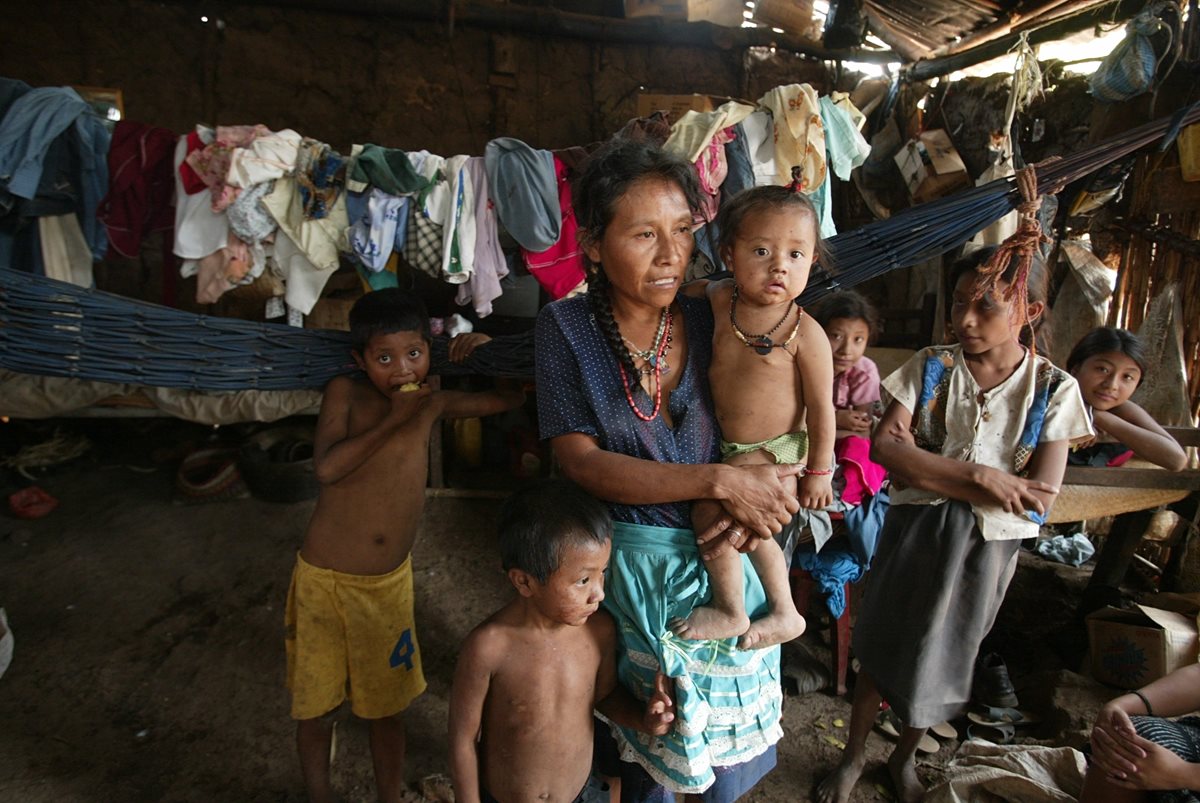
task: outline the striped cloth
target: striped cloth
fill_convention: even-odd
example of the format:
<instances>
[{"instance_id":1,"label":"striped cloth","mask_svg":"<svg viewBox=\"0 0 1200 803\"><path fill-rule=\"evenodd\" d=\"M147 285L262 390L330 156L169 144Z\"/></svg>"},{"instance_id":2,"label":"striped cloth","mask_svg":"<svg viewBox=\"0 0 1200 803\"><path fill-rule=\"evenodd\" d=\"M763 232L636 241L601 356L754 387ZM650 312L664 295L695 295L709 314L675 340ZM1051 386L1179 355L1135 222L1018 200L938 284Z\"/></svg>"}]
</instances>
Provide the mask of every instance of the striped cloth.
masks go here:
<instances>
[{"instance_id":1,"label":"striped cloth","mask_svg":"<svg viewBox=\"0 0 1200 803\"><path fill-rule=\"evenodd\" d=\"M1137 732L1140 736L1168 749L1190 763L1200 763L1200 716L1190 716L1175 720L1149 716L1132 716L1131 720ZM1198 803L1200 799L1192 790L1169 790L1149 793L1149 799L1155 803Z\"/></svg>"},{"instance_id":2,"label":"striped cloth","mask_svg":"<svg viewBox=\"0 0 1200 803\"><path fill-rule=\"evenodd\" d=\"M781 737L780 647L746 651L736 650L736 639L697 641L676 638L666 626L670 620L687 615L710 597L709 582L691 530L614 522L613 548L605 604L616 619L619 627L618 672L620 681L639 699L645 700L652 694L656 670L660 669L675 681L676 724L670 735L654 737L617 726L613 728L623 761L637 762L658 783L677 793L701 793L715 782L714 768L742 764L767 752ZM766 612L766 596L747 556L743 556L746 609L752 619Z\"/></svg>"}]
</instances>

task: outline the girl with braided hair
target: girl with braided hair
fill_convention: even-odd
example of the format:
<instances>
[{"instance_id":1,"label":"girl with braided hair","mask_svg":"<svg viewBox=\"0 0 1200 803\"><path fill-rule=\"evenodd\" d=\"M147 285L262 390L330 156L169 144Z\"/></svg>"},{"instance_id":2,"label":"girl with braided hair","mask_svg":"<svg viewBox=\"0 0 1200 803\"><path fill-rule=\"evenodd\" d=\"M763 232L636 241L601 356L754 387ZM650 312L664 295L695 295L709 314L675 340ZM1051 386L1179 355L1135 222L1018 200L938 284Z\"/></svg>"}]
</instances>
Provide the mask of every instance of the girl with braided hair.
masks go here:
<instances>
[{"instance_id":1,"label":"girl with braided hair","mask_svg":"<svg viewBox=\"0 0 1200 803\"><path fill-rule=\"evenodd\" d=\"M775 765L775 744L781 736L780 648L738 651L735 638L692 640L673 635L667 623L687 616L712 596L692 525L692 500L713 500L706 531L738 547L782 529L799 507L794 490L798 466L731 466L718 463L719 435L707 382L714 323L708 301L678 294L693 249L692 222L700 192L693 166L648 144L615 138L590 158L574 188L573 198L589 274L588 295L554 302L542 310L536 327L536 363L539 424L565 474L609 505L615 524L605 605L619 623L618 679L642 701L653 693L656 672L673 678L676 726L667 736L651 737L613 725L610 733L621 762L605 773L621 776L623 800L666 801L672 793L694 794L706 801L734 801ZM747 612L753 617L766 611L765 593L747 558L741 558Z\"/></svg>"}]
</instances>

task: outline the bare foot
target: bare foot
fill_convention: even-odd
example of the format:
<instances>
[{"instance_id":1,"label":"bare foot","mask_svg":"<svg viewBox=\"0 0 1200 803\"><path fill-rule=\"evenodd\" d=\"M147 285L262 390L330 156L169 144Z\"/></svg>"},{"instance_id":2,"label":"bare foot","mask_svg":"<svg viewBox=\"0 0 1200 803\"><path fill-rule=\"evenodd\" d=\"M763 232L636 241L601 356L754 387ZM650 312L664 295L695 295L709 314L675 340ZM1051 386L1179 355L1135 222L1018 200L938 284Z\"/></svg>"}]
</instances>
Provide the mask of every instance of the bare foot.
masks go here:
<instances>
[{"instance_id":1,"label":"bare foot","mask_svg":"<svg viewBox=\"0 0 1200 803\"><path fill-rule=\"evenodd\" d=\"M698 640L731 638L745 633L750 624L748 617L743 613L736 613L709 606L695 607L687 619L673 619L668 625L674 634L682 638Z\"/></svg>"},{"instance_id":2,"label":"bare foot","mask_svg":"<svg viewBox=\"0 0 1200 803\"><path fill-rule=\"evenodd\" d=\"M846 803L865 766L865 755L855 757L846 751L836 769L817 786L815 797L816 803Z\"/></svg>"},{"instance_id":3,"label":"bare foot","mask_svg":"<svg viewBox=\"0 0 1200 803\"><path fill-rule=\"evenodd\" d=\"M903 803L918 803L924 796L926 790L920 780L915 768L915 764L911 757L905 761L900 761L894 752L889 758L887 764L889 772L899 800Z\"/></svg>"},{"instance_id":4,"label":"bare foot","mask_svg":"<svg viewBox=\"0 0 1200 803\"><path fill-rule=\"evenodd\" d=\"M792 605L785 605L779 610L771 612L759 619L752 621L748 629L738 641L738 648L744 650L765 648L796 639L805 631L806 621Z\"/></svg>"}]
</instances>

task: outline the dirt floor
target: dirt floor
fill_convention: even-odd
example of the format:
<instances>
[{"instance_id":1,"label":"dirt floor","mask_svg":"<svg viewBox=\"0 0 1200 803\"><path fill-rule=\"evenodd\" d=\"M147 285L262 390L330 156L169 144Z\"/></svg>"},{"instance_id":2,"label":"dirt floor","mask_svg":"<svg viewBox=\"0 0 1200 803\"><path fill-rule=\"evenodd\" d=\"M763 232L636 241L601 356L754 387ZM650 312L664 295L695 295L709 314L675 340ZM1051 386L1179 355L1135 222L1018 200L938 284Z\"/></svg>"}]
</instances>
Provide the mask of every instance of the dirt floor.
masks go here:
<instances>
[{"instance_id":1,"label":"dirt floor","mask_svg":"<svg viewBox=\"0 0 1200 803\"><path fill-rule=\"evenodd\" d=\"M0 800L39 803L67 801L303 801L285 690L282 611L290 570L313 503L275 504L251 498L183 505L172 487L180 449L208 435L202 427L122 422L64 425L87 432L95 443L89 455L42 475L37 483L61 501L59 509L37 521L0 517L0 606L5 607L16 639L15 657L0 685ZM419 634L429 689L408 712L408 777L413 781L447 770L447 699L457 646L471 627L500 605L509 594L491 542L495 499L430 498L415 556ZM1051 647L1087 574L1022 555L1021 568L994 634L1009 662L1023 700L1046 720L1027 737L1041 743L1080 743L1091 715L1110 692L1068 671ZM745 801L807 800L812 787L837 761L851 711L847 701L819 692L787 699L778 767ZM336 786L349 802L374 799L366 730L348 714L339 724L334 770ZM890 800L883 760L889 742L873 733L870 743L873 761L853 800ZM959 743L949 740L920 766L927 783L939 780ZM823 662L829 655L816 622L803 643ZM3 439L11 453L13 433Z\"/></svg>"}]
</instances>

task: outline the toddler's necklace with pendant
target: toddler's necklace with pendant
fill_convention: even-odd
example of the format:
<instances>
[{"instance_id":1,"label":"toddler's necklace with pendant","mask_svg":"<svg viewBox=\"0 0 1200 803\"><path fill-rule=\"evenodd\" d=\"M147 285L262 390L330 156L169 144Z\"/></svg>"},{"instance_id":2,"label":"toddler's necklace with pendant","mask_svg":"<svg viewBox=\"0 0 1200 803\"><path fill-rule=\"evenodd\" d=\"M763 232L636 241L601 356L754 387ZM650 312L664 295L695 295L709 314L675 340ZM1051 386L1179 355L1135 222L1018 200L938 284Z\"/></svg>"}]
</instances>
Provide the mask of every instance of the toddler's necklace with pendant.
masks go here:
<instances>
[{"instance_id":1,"label":"toddler's necklace with pendant","mask_svg":"<svg viewBox=\"0 0 1200 803\"><path fill-rule=\"evenodd\" d=\"M791 313L791 304L787 307L783 316L772 328L762 335L752 335L745 332L740 328L736 318L736 307L739 296L739 289L735 286L731 296L731 301L729 315L731 327L735 335L748 347L753 348L755 352L763 356L768 356L773 348L785 348L790 345L798 333L803 316L804 310L796 304L799 311L796 322L791 332L783 343L774 343L769 336L777 331L786 321Z\"/></svg>"}]
</instances>

